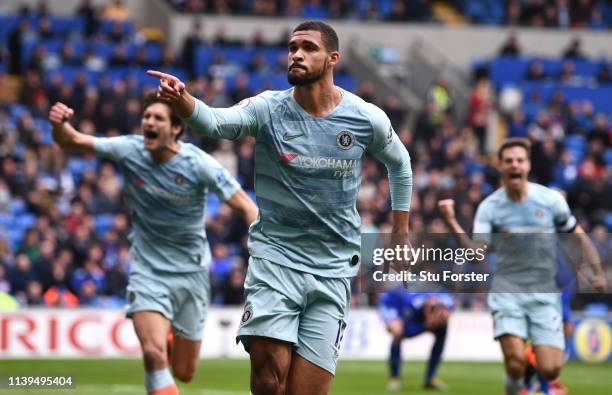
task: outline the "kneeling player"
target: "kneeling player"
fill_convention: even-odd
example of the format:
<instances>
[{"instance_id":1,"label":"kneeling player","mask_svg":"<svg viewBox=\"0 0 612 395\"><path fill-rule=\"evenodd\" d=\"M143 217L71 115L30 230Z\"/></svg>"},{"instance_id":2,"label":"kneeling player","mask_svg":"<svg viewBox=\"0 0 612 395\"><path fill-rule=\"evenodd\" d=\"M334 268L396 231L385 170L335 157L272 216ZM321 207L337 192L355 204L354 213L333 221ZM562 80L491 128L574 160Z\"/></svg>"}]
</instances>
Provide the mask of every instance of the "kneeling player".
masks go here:
<instances>
[{"instance_id":1,"label":"kneeling player","mask_svg":"<svg viewBox=\"0 0 612 395\"><path fill-rule=\"evenodd\" d=\"M381 315L393 339L390 352L390 371L391 375L387 389L398 391L401 387L400 375L401 357L401 343L402 339L416 336L429 331L436 337L431 350L424 381L424 388L438 390L445 390L447 386L434 376L441 359L446 337L448 319L453 306L452 298L446 294L409 293L399 289L392 292L382 294L379 307Z\"/></svg>"}]
</instances>

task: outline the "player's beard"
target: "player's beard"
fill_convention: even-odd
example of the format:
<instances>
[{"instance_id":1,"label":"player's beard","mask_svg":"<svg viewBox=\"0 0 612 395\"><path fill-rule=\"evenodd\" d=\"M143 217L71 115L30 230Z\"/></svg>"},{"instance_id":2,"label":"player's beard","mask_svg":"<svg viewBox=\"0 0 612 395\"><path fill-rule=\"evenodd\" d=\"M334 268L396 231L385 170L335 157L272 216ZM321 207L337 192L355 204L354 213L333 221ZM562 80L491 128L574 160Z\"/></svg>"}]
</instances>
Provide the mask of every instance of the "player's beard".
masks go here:
<instances>
[{"instance_id":1,"label":"player's beard","mask_svg":"<svg viewBox=\"0 0 612 395\"><path fill-rule=\"evenodd\" d=\"M322 79L326 72L328 68L328 60L326 59L321 69L317 72L310 72L306 71L303 75L293 75L288 72L287 74L288 82L293 86L304 86L312 84Z\"/></svg>"}]
</instances>

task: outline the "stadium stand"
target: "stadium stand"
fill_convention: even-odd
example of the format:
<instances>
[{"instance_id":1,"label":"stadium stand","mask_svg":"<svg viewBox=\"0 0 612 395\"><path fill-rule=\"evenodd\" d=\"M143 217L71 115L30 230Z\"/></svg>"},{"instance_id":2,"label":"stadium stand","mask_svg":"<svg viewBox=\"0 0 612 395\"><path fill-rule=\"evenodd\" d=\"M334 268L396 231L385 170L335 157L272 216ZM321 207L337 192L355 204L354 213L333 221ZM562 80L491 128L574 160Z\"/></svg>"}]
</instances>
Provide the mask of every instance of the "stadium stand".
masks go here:
<instances>
[{"instance_id":1,"label":"stadium stand","mask_svg":"<svg viewBox=\"0 0 612 395\"><path fill-rule=\"evenodd\" d=\"M203 38L196 23L183 43L182 53L157 41L148 41L122 12L105 12L114 19L101 19L99 11L81 7L71 16L56 16L25 9L0 16L0 37L9 54L0 63L1 78L13 75L22 81L16 99L0 102L0 284L23 304L118 306L124 301L126 278L130 264L127 235L130 227L121 197L122 177L112 165L87 156L66 156L52 144L50 127L45 118L50 104L60 100L78 109L75 124L84 133L108 136L138 131L140 120L140 96L157 85L144 71L154 66L189 81L191 92L213 106L228 106L265 89L286 89L284 43L262 42L255 31L251 42L229 42L220 31L209 42ZM515 89L524 100L505 114L502 125L510 136L529 136L535 143L533 162L535 181L563 189L583 226L589 230L605 227L612 232L612 189L609 176L612 165L612 95L609 72L610 60L571 59L541 59L521 55L474 62L475 79L470 92L468 117L457 124L453 119L453 97L443 86L433 87L415 124L407 124L408 114L391 99L377 103L388 113L399 136L411 153L415 184L410 229L415 232L442 232L446 229L436 213L436 200L452 196L457 202L459 222L469 230L476 205L498 185L494 159L486 154L483 146L486 118L497 107L496 92L502 97L506 89ZM245 227L211 195L207 209L207 233L213 249L212 277L215 304L240 304L246 258ZM358 205L366 230L388 232L390 225L390 202L384 168L370 157L365 161ZM315 0L286 7L284 15L390 19L396 2L342 1L319 2ZM234 142L207 141L188 131L184 138L208 150L238 178L246 190L252 190L253 140ZM505 23L505 12L473 11L486 2L454 1L475 23ZM211 6L224 3L230 12L270 15L278 11L276 1L244 2L258 9L233 9L235 2L209 2ZM358 84L354 76L341 71L335 82L373 102L367 81ZM411 1L410 13L397 20L431 20L429 1ZM172 1L177 9L189 12L221 12L215 9L203 9L200 1ZM543 78L537 81L527 79L527 72L535 62L542 64ZM374 295L355 294L354 305L376 304ZM482 301L466 298L463 307L482 306ZM556 78L566 67L570 74L565 81ZM608 16L608 7L595 7Z\"/></svg>"}]
</instances>

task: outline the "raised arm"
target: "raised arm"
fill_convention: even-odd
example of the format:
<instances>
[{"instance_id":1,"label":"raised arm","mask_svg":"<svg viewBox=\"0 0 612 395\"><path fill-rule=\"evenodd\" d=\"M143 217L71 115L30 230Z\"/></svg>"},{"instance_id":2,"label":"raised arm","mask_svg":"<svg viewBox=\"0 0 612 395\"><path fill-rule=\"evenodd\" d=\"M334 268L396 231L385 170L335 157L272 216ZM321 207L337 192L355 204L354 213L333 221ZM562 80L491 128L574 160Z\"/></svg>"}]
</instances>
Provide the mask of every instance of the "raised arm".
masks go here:
<instances>
[{"instance_id":1,"label":"raised arm","mask_svg":"<svg viewBox=\"0 0 612 395\"><path fill-rule=\"evenodd\" d=\"M176 77L159 71L149 70L148 75L159 78L160 82L157 91L157 96L169 102L178 115L182 117L193 130L208 137L216 138L235 139L248 135L256 137L257 122L256 111L256 98L247 99L239 104L229 108L214 108L210 107L200 100L193 97L186 89L185 84Z\"/></svg>"},{"instance_id":2,"label":"raised arm","mask_svg":"<svg viewBox=\"0 0 612 395\"><path fill-rule=\"evenodd\" d=\"M459 244L463 248L470 248L476 250L485 246L485 242L480 240L474 240L469 237L456 219L454 204L454 200L450 199L445 199L438 202L438 208L442 217L442 218Z\"/></svg>"},{"instance_id":3,"label":"raised arm","mask_svg":"<svg viewBox=\"0 0 612 395\"><path fill-rule=\"evenodd\" d=\"M94 149L94 137L86 134L81 133L74 128L68 121L74 114L74 110L62 103L59 102L51 107L49 114L49 120L52 126L52 135L55 142L63 149L74 150L85 153L92 153Z\"/></svg>"}]
</instances>

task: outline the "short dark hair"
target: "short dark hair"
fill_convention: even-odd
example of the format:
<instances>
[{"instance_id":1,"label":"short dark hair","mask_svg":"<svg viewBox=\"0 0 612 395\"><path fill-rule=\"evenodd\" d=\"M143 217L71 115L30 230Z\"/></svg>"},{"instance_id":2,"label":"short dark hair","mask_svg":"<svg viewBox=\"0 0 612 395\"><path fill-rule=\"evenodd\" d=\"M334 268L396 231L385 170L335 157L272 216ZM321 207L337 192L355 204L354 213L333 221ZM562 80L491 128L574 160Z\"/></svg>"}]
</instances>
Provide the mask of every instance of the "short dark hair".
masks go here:
<instances>
[{"instance_id":1,"label":"short dark hair","mask_svg":"<svg viewBox=\"0 0 612 395\"><path fill-rule=\"evenodd\" d=\"M498 159L501 160L502 158L503 152L507 149L515 147L520 147L524 149L527 153L527 157L530 158L531 154L531 143L528 139L524 138L509 138L504 140L498 150Z\"/></svg>"},{"instance_id":2,"label":"short dark hair","mask_svg":"<svg viewBox=\"0 0 612 395\"><path fill-rule=\"evenodd\" d=\"M178 141L185 130L185 126L182 120L173 110L171 104L165 101L160 98L154 92L146 95L144 98L143 112L150 106L157 103L163 104L167 106L169 110L171 125L175 127L178 126L180 127L180 131L176 137L176 141Z\"/></svg>"},{"instance_id":3,"label":"short dark hair","mask_svg":"<svg viewBox=\"0 0 612 395\"><path fill-rule=\"evenodd\" d=\"M319 21L306 21L299 24L293 31L293 33L300 31L319 31L326 49L330 52L339 51L339 40L337 34L333 28L329 25L323 22Z\"/></svg>"}]
</instances>

